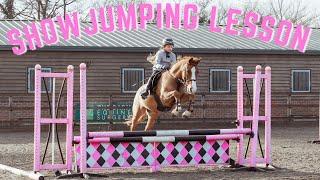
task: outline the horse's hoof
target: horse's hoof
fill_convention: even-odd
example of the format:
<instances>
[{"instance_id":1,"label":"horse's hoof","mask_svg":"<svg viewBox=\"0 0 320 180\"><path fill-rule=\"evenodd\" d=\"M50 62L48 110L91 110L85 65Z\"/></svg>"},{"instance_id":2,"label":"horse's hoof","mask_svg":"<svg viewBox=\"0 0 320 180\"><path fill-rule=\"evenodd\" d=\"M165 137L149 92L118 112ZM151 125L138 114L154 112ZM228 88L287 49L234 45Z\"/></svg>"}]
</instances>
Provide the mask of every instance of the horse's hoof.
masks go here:
<instances>
[{"instance_id":1,"label":"horse's hoof","mask_svg":"<svg viewBox=\"0 0 320 180\"><path fill-rule=\"evenodd\" d=\"M178 112L181 112L182 111L182 107L180 106L178 106L177 109Z\"/></svg>"},{"instance_id":2,"label":"horse's hoof","mask_svg":"<svg viewBox=\"0 0 320 180\"><path fill-rule=\"evenodd\" d=\"M177 117L179 114L179 112L175 110L171 112L174 117Z\"/></svg>"},{"instance_id":3,"label":"horse's hoof","mask_svg":"<svg viewBox=\"0 0 320 180\"><path fill-rule=\"evenodd\" d=\"M189 118L191 116L191 112L189 111L185 111L182 115L183 118Z\"/></svg>"}]
</instances>

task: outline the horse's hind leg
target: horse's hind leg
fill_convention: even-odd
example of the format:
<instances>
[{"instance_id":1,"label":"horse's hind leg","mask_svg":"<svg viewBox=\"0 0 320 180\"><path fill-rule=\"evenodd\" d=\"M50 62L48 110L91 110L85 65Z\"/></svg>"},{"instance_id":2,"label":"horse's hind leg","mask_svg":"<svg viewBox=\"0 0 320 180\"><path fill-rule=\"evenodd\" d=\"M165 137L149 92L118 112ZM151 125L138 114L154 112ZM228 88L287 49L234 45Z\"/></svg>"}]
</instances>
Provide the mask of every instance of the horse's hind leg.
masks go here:
<instances>
[{"instance_id":1,"label":"horse's hind leg","mask_svg":"<svg viewBox=\"0 0 320 180\"><path fill-rule=\"evenodd\" d=\"M146 108L142 107L139 108L138 107L133 115L131 124L130 129L130 131L134 131L136 128L138 124L142 122L146 115Z\"/></svg>"},{"instance_id":2,"label":"horse's hind leg","mask_svg":"<svg viewBox=\"0 0 320 180\"><path fill-rule=\"evenodd\" d=\"M152 111L148 110L147 112L148 118L147 124L145 128L145 131L152 130L156 121L158 117L159 113L157 110Z\"/></svg>"}]
</instances>

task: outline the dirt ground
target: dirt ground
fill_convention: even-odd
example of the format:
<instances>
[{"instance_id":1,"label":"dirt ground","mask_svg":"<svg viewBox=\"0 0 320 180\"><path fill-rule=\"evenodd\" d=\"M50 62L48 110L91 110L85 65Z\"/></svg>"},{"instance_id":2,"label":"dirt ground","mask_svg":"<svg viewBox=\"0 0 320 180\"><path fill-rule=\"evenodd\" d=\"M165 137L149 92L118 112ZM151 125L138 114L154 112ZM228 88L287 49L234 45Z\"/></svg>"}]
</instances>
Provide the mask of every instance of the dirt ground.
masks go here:
<instances>
[{"instance_id":1,"label":"dirt ground","mask_svg":"<svg viewBox=\"0 0 320 180\"><path fill-rule=\"evenodd\" d=\"M201 167L197 168L193 167L183 168L166 168L156 173L150 173L148 169L139 170L115 171L107 171L108 179L181 179L185 180L190 179L320 179L320 144L313 144L307 143L307 141L316 139L318 135L318 125L314 122L307 122L305 123L297 123L273 124L272 131L272 154L273 164L277 167L274 171L258 172L240 171L224 167L215 166L213 167ZM31 131L25 132L12 132L0 132L0 163L7 165L12 166L26 170L32 170L33 156L33 134ZM24 179L24 178L0 171L0 179ZM235 146L233 142L230 154L234 158ZM45 179L54 179L53 174L47 174L49 177ZM159 125L156 129L162 129ZM192 126L195 128L200 128L202 127ZM263 141L263 136L260 137ZM46 142L44 137L43 142Z\"/></svg>"}]
</instances>

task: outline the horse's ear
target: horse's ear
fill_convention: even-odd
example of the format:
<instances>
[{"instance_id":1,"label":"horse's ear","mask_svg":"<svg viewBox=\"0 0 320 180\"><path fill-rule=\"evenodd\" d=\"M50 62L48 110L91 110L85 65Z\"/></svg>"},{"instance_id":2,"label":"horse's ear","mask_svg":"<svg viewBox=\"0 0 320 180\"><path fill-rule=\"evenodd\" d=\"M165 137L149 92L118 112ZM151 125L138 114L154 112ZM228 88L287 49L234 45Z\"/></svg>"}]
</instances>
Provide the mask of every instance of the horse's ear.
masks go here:
<instances>
[{"instance_id":1,"label":"horse's ear","mask_svg":"<svg viewBox=\"0 0 320 180\"><path fill-rule=\"evenodd\" d=\"M189 64L195 66L197 66L199 63L201 59L200 58L196 58L192 57L189 59Z\"/></svg>"}]
</instances>

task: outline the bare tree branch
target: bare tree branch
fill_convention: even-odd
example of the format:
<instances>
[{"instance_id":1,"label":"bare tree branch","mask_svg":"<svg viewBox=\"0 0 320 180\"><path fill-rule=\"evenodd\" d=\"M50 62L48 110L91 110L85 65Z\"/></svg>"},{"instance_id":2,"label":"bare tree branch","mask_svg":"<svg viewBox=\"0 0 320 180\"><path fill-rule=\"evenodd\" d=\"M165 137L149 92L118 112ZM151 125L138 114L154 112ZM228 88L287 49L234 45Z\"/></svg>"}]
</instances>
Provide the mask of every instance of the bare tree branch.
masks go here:
<instances>
[{"instance_id":1,"label":"bare tree branch","mask_svg":"<svg viewBox=\"0 0 320 180\"><path fill-rule=\"evenodd\" d=\"M319 18L319 12L315 13L311 13L313 8L309 7L305 2L304 4L302 0L269 0L269 5L270 3L269 9L267 8L264 10L266 11L268 15L272 15L273 16L280 21L280 20L287 19L296 24L310 25L315 26L317 23L315 21L316 18Z\"/></svg>"},{"instance_id":2,"label":"bare tree branch","mask_svg":"<svg viewBox=\"0 0 320 180\"><path fill-rule=\"evenodd\" d=\"M0 4L0 10L3 14L5 19L14 19L16 16L14 4L14 0L5 0L4 2Z\"/></svg>"},{"instance_id":3,"label":"bare tree branch","mask_svg":"<svg viewBox=\"0 0 320 180\"><path fill-rule=\"evenodd\" d=\"M210 18L210 10L211 0L200 0L196 1L196 2L200 8L199 17L199 23L208 23Z\"/></svg>"}]
</instances>

